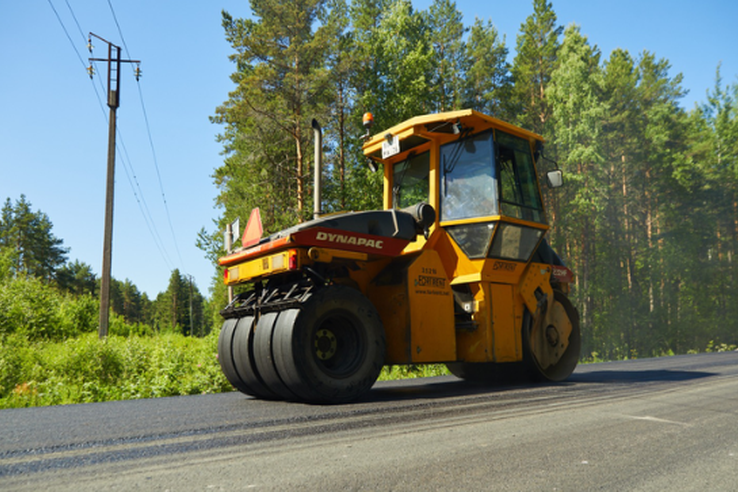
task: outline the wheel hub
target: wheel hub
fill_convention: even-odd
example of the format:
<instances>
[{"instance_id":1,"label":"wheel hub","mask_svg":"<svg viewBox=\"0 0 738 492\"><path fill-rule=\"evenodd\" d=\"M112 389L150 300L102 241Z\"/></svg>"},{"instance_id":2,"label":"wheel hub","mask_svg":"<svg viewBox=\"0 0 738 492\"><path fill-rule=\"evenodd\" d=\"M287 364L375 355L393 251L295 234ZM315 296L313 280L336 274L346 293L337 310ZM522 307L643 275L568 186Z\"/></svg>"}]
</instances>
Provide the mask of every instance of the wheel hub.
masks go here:
<instances>
[{"instance_id":1,"label":"wheel hub","mask_svg":"<svg viewBox=\"0 0 738 492\"><path fill-rule=\"evenodd\" d=\"M337 348L337 340L335 335L329 330L324 328L317 331L315 339L315 349L318 359L326 361L331 358L336 354Z\"/></svg>"},{"instance_id":2,"label":"wheel hub","mask_svg":"<svg viewBox=\"0 0 738 492\"><path fill-rule=\"evenodd\" d=\"M548 343L551 347L556 347L559 343L560 338L559 333L557 329L554 325L549 325L546 330L546 339Z\"/></svg>"}]
</instances>

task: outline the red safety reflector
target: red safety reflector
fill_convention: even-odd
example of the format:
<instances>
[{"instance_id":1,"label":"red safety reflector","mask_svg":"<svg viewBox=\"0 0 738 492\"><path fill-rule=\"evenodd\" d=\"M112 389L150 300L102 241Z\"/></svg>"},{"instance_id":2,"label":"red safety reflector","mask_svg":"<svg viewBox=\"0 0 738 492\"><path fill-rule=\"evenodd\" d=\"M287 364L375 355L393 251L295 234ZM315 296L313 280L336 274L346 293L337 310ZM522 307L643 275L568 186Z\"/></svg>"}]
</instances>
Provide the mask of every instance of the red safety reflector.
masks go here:
<instances>
[{"instance_id":1,"label":"red safety reflector","mask_svg":"<svg viewBox=\"0 0 738 492\"><path fill-rule=\"evenodd\" d=\"M289 250L289 264L288 266L289 270L297 270L298 268L298 262L297 251L295 250Z\"/></svg>"},{"instance_id":2,"label":"red safety reflector","mask_svg":"<svg viewBox=\"0 0 738 492\"><path fill-rule=\"evenodd\" d=\"M242 246L245 248L258 244L263 234L263 229L260 215L259 208L253 208L242 237Z\"/></svg>"}]
</instances>

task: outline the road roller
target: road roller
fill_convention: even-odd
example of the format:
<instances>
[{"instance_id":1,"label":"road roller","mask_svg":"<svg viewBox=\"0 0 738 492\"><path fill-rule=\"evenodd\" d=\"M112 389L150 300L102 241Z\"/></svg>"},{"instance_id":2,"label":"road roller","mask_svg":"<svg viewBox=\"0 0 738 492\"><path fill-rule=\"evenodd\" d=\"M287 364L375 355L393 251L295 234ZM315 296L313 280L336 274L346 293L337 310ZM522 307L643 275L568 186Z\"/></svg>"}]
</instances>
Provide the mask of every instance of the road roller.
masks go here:
<instances>
[{"instance_id":1,"label":"road roller","mask_svg":"<svg viewBox=\"0 0 738 492\"><path fill-rule=\"evenodd\" d=\"M255 398L319 404L347 403L362 398L375 383L384 365L446 364L451 373L465 380L493 383L515 380L563 381L570 376L579 361L580 333L578 312L568 297L574 275L545 239L549 226L540 186L556 188L564 184L561 169L543 156L543 137L472 109L417 116L381 132L371 133L372 115L365 115L364 154L371 169L383 171L383 210L320 213L320 128L316 121L315 218L279 232L264 236L257 208L252 213L241 239L219 260L229 292L236 292L221 313L224 320L218 343L219 362L227 379L236 389Z\"/></svg>"}]
</instances>

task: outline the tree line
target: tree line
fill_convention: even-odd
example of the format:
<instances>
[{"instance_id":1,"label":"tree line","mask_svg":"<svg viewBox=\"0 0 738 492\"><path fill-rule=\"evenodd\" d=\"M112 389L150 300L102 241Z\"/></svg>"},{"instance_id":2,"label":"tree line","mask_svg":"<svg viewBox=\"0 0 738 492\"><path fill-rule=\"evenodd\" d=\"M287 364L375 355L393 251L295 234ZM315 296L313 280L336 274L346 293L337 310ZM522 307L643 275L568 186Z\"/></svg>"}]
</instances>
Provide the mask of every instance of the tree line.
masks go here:
<instances>
[{"instance_id":1,"label":"tree line","mask_svg":"<svg viewBox=\"0 0 738 492\"><path fill-rule=\"evenodd\" d=\"M361 114L371 111L380 130L420 114L468 108L487 113L542 135L547 141L545 156L565 170L566 186L554 193L544 190L552 231L549 239L577 275L573 297L582 317L584 357L606 359L680 353L738 340L738 268L735 255L738 242L738 85L724 84L717 66L715 84L704 102L687 111L679 105L684 93L681 74L672 75L669 62L649 51L633 54L619 48L605 57L576 25L559 26L552 1L536 0L516 37L514 58L491 20L475 19L468 25L452 0L435 0L428 10L415 10L409 0L251 0L252 18L238 19L223 11L222 24L232 52L234 89L211 119L222 126L223 164L213 172L222 214L217 229L259 206L266 231L274 232L311 217L311 119L316 118L324 125L325 185L323 211L381 208L381 175L370 172L361 153ZM199 245L213 258L223 251L219 233L200 232ZM223 290L216 287L212 303L222 303Z\"/></svg>"},{"instance_id":2,"label":"tree line","mask_svg":"<svg viewBox=\"0 0 738 492\"><path fill-rule=\"evenodd\" d=\"M39 210L34 211L26 196L22 195L14 202L7 198L0 213L0 335L22 331L31 338L56 338L96 330L100 281L90 265L77 260L70 262L67 257L70 249L63 247L63 240L53 234L53 226L47 214ZM164 332L203 336L211 331L211 318L206 301L191 280L176 269L171 274L167 289L152 300L129 279L111 281L111 311L120 318L116 326L124 327L125 335L133 332L141 334ZM36 311L39 316L26 316L24 306ZM67 329L56 326L67 324Z\"/></svg>"}]
</instances>

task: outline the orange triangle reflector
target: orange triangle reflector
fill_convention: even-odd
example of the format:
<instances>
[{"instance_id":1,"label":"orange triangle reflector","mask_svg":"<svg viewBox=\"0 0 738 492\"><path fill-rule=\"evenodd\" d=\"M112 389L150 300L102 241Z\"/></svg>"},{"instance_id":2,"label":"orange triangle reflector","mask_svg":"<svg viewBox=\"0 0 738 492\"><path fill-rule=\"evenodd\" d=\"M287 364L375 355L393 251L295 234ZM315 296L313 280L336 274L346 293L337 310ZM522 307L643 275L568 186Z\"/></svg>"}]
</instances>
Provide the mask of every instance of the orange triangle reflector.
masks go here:
<instances>
[{"instance_id":1,"label":"orange triangle reflector","mask_svg":"<svg viewBox=\"0 0 738 492\"><path fill-rule=\"evenodd\" d=\"M254 208L251 212L242 239L242 245L245 249L258 243L261 238L263 233L263 229L260 215L259 208Z\"/></svg>"}]
</instances>

